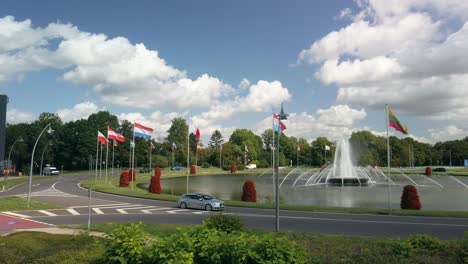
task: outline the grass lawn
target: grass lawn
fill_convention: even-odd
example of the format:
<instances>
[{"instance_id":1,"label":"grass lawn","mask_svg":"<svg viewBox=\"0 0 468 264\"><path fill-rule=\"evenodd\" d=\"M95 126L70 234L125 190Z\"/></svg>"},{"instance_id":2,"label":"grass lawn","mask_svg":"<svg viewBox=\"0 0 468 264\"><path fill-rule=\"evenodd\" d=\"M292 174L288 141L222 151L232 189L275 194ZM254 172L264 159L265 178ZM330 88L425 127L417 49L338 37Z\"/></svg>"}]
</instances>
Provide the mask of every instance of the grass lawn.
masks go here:
<instances>
[{"instance_id":1,"label":"grass lawn","mask_svg":"<svg viewBox=\"0 0 468 264\"><path fill-rule=\"evenodd\" d=\"M462 249L468 250L466 241L462 240L456 241L439 241L441 246L435 249L411 249L411 254L407 254L408 240L377 238L368 238L332 235L325 235L297 232L280 232L276 233L258 230L251 230L250 232L260 236L270 233L277 237L282 237L294 242L303 247L306 253L306 263L463 263ZM104 239L92 237L85 235L72 236L68 235L55 235L33 232L22 232L0 237L0 246L1 250L0 263L106 263L103 257L105 252ZM144 224L144 230L152 237L163 237L177 233L181 229L187 230L192 226L151 224ZM93 231L109 232L118 224L112 223L92 225Z\"/></svg>"},{"instance_id":2,"label":"grass lawn","mask_svg":"<svg viewBox=\"0 0 468 264\"><path fill-rule=\"evenodd\" d=\"M23 210L32 210L53 209L60 209L61 207L39 202L32 200L30 202L30 206L28 209L27 204L27 200L26 198L16 197L0 197L0 211L11 211L16 210L14 211Z\"/></svg>"}]
</instances>

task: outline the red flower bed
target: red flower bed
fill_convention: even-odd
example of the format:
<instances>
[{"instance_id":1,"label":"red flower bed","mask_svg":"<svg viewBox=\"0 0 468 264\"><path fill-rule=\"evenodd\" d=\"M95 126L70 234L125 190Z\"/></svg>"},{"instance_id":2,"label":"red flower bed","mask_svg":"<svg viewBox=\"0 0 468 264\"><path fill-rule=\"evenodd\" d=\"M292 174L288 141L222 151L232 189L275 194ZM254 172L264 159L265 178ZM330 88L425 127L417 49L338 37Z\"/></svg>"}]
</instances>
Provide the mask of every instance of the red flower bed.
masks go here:
<instances>
[{"instance_id":1,"label":"red flower bed","mask_svg":"<svg viewBox=\"0 0 468 264\"><path fill-rule=\"evenodd\" d=\"M120 178L119 186L122 187L128 187L129 185L129 179L130 177L128 172L126 171L125 171L121 173Z\"/></svg>"},{"instance_id":2,"label":"red flower bed","mask_svg":"<svg viewBox=\"0 0 468 264\"><path fill-rule=\"evenodd\" d=\"M195 165L191 165L190 170L190 174L196 174L197 169Z\"/></svg>"},{"instance_id":3,"label":"red flower bed","mask_svg":"<svg viewBox=\"0 0 468 264\"><path fill-rule=\"evenodd\" d=\"M151 193L161 194L161 189L160 176L152 176L150 181L149 190L147 190Z\"/></svg>"},{"instance_id":4,"label":"red flower bed","mask_svg":"<svg viewBox=\"0 0 468 264\"><path fill-rule=\"evenodd\" d=\"M432 171L431 167L426 167L425 171L425 175L430 176L432 176Z\"/></svg>"},{"instance_id":5,"label":"red flower bed","mask_svg":"<svg viewBox=\"0 0 468 264\"><path fill-rule=\"evenodd\" d=\"M235 173L237 170L237 169L236 165L231 165L231 171L230 169L231 173Z\"/></svg>"},{"instance_id":6,"label":"red flower bed","mask_svg":"<svg viewBox=\"0 0 468 264\"><path fill-rule=\"evenodd\" d=\"M135 169L131 169L130 171L129 169L129 177L130 175L129 180L131 181L135 181L136 179L136 171Z\"/></svg>"},{"instance_id":7,"label":"red flower bed","mask_svg":"<svg viewBox=\"0 0 468 264\"><path fill-rule=\"evenodd\" d=\"M421 210L421 203L420 203L418 194L417 190L414 186L410 185L406 185L405 187L404 185L403 193L401 199L401 205L400 203L401 209Z\"/></svg>"},{"instance_id":8,"label":"red flower bed","mask_svg":"<svg viewBox=\"0 0 468 264\"><path fill-rule=\"evenodd\" d=\"M243 186L243 191L241 199L242 201L251 202L256 202L256 194L255 183L252 181L249 180L245 182Z\"/></svg>"},{"instance_id":9,"label":"red flower bed","mask_svg":"<svg viewBox=\"0 0 468 264\"><path fill-rule=\"evenodd\" d=\"M162 175L160 167L156 167L155 170L155 175L153 176L161 177Z\"/></svg>"}]
</instances>

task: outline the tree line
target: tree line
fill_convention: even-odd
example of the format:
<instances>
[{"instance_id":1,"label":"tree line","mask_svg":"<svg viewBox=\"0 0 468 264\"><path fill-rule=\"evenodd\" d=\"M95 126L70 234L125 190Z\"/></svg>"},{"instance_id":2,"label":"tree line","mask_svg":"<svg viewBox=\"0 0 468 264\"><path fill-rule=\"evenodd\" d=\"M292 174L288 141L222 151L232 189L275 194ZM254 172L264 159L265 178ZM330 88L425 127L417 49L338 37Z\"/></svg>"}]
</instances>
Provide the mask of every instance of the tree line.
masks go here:
<instances>
[{"instance_id":1,"label":"tree line","mask_svg":"<svg viewBox=\"0 0 468 264\"><path fill-rule=\"evenodd\" d=\"M11 153L11 159L18 171L28 171L33 147L38 135L47 124L51 123L52 133L44 133L37 145L34 160L34 171L39 172L40 163L55 165L58 169L77 170L94 169L96 158L97 130L106 135L108 126L125 136L126 141L114 147L115 158L114 167L128 168L130 155L130 143L132 139L133 124L127 120L120 120L108 111L101 111L90 115L87 119L64 123L56 113L42 113L39 118L31 123L7 124L5 158ZM241 167L245 164L253 163L260 167L272 167L272 147L273 129L267 129L260 136L247 129L236 129L227 139L217 130L213 132L208 143L204 145L196 138L194 131L190 131L185 119L177 116L173 120L165 138L151 139L155 148L152 152L152 166L167 167L174 165L185 166L187 161L187 136L189 140L190 163L204 166L229 167L234 164ZM434 145L419 142L411 138L401 138L390 137L392 166L404 166L449 165L451 159L453 166L461 166L468 153L468 139L441 142ZM325 137L320 137L311 142L303 138L289 137L284 133L280 133L280 166L302 165L319 167L332 161L334 157L335 143ZM359 131L352 134L350 139L355 163L362 166L372 165L387 166L387 153L386 138L375 135L367 131ZM147 167L149 163L150 142L140 138L135 138L135 164L139 167ZM110 144L109 153L111 158L112 144ZM275 142L279 135L275 132ZM16 141L21 137L24 141ZM328 145L331 150L325 150ZM14 148L11 147L16 140Z\"/></svg>"}]
</instances>

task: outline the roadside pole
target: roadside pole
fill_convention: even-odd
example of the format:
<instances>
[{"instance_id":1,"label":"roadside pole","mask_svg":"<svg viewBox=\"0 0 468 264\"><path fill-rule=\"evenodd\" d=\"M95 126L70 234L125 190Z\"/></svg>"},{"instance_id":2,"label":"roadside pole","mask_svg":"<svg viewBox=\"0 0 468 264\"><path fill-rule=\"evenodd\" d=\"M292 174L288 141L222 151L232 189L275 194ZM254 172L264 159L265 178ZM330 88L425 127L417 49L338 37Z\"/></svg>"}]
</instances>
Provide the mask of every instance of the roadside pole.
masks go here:
<instances>
[{"instance_id":1,"label":"roadside pole","mask_svg":"<svg viewBox=\"0 0 468 264\"><path fill-rule=\"evenodd\" d=\"M88 201L89 199L88 204L88 225L87 223L88 232L90 231L91 219L91 189L88 189Z\"/></svg>"}]
</instances>

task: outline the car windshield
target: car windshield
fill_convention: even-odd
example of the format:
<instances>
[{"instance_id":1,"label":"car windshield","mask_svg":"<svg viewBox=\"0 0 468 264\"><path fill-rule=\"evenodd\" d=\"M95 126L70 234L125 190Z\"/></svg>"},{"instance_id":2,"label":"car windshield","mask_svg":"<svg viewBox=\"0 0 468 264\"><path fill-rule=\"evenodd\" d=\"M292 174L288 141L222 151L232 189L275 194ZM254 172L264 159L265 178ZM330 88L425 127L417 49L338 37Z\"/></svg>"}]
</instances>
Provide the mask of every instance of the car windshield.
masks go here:
<instances>
[{"instance_id":1,"label":"car windshield","mask_svg":"<svg viewBox=\"0 0 468 264\"><path fill-rule=\"evenodd\" d=\"M208 200L215 199L209 195L202 195L202 197L204 200Z\"/></svg>"}]
</instances>

